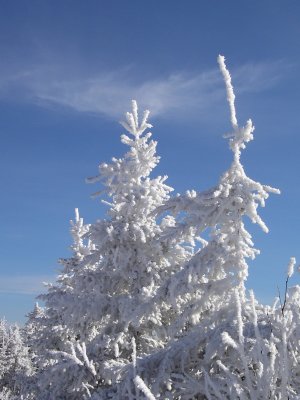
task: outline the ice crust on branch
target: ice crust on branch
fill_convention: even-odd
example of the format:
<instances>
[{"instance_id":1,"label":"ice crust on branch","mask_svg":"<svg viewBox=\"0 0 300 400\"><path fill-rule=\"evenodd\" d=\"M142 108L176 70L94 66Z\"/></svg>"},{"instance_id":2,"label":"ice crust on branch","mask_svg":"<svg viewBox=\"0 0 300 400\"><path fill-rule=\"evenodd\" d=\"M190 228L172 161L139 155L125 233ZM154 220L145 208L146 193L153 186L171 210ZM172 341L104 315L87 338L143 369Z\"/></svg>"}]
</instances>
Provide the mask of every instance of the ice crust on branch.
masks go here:
<instances>
[{"instance_id":1,"label":"ice crust on branch","mask_svg":"<svg viewBox=\"0 0 300 400\"><path fill-rule=\"evenodd\" d=\"M232 127L236 129L238 128L238 124L236 116L235 103L235 96L233 88L231 81L231 77L229 72L226 67L225 61L225 57L221 55L218 56L218 61L221 73L222 73L226 87L227 99L229 104L230 110Z\"/></svg>"},{"instance_id":2,"label":"ice crust on branch","mask_svg":"<svg viewBox=\"0 0 300 400\"><path fill-rule=\"evenodd\" d=\"M142 391L145 396L147 400L156 400L156 399L144 382L141 377L137 375L134 379L134 383L135 383L137 389Z\"/></svg>"},{"instance_id":3,"label":"ice crust on branch","mask_svg":"<svg viewBox=\"0 0 300 400\"><path fill-rule=\"evenodd\" d=\"M233 88L231 81L231 77L229 72L226 67L225 60L224 56L219 55L218 60L220 70L223 76L226 88L227 95L227 99L229 104L231 121L233 132L224 136L227 138L230 138L230 147L234 153L234 158L236 162L240 159L241 149L244 149L246 145L244 144L254 139L253 138L253 132L255 128L252 123L251 119L249 119L244 127L239 127L236 116L235 101L235 96Z\"/></svg>"}]
</instances>

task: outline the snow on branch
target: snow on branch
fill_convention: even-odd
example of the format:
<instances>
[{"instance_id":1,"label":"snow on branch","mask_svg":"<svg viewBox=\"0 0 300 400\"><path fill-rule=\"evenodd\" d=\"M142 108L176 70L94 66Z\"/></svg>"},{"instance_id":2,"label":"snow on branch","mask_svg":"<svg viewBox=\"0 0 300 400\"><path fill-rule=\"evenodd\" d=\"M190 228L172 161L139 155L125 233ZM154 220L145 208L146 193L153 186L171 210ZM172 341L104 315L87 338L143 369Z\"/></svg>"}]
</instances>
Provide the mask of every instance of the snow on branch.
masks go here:
<instances>
[{"instance_id":1,"label":"snow on branch","mask_svg":"<svg viewBox=\"0 0 300 400\"><path fill-rule=\"evenodd\" d=\"M233 133L228 134L223 137L230 138L230 147L234 153L234 157L236 162L238 162L240 157L240 151L245 148L245 144L253 139L253 132L255 128L252 123L251 119L249 119L244 127L239 127L236 116L235 101L235 96L233 88L231 81L231 77L229 72L226 67L225 60L224 56L219 55L218 60L220 70L223 76L226 88L227 95L227 99L229 104L231 117L231 122L233 129Z\"/></svg>"},{"instance_id":2,"label":"snow on branch","mask_svg":"<svg viewBox=\"0 0 300 400\"><path fill-rule=\"evenodd\" d=\"M235 130L236 129L238 128L238 124L236 116L236 111L234 101L235 103L235 96L233 88L231 81L231 76L229 72L226 67L225 61L225 57L221 55L219 55L218 60L219 66L225 82L227 95L227 99L229 104L231 115L231 120L232 126Z\"/></svg>"},{"instance_id":3,"label":"snow on branch","mask_svg":"<svg viewBox=\"0 0 300 400\"><path fill-rule=\"evenodd\" d=\"M137 375L134 379L134 382L137 389L142 391L144 395L145 395L147 400L155 400L155 398L153 394L152 394L150 390L146 385L145 383L140 376Z\"/></svg>"},{"instance_id":4,"label":"snow on branch","mask_svg":"<svg viewBox=\"0 0 300 400\"><path fill-rule=\"evenodd\" d=\"M152 128L152 125L147 122L150 112L149 110L145 110L143 114L143 116L141 124L139 126L138 112L138 108L136 100L132 100L132 113L128 112L124 115L126 115L126 122L120 120L120 124L130 133L136 137L138 137L148 128Z\"/></svg>"},{"instance_id":5,"label":"snow on branch","mask_svg":"<svg viewBox=\"0 0 300 400\"><path fill-rule=\"evenodd\" d=\"M296 260L295 257L291 257L289 262L288 267L287 275L290 279L291 277L294 273L294 269L296 264Z\"/></svg>"},{"instance_id":6,"label":"snow on branch","mask_svg":"<svg viewBox=\"0 0 300 400\"><path fill-rule=\"evenodd\" d=\"M69 343L70 351L70 353L69 353L65 351L57 351L55 350L49 351L49 355L50 354L56 358L62 358L69 361L71 364L76 365L80 367L86 367L86 368L94 377L96 376L96 372L94 364L94 362L88 358L86 351L86 347L84 341L82 344L78 343L77 343L75 347L73 343ZM82 360L78 357L81 356Z\"/></svg>"}]
</instances>

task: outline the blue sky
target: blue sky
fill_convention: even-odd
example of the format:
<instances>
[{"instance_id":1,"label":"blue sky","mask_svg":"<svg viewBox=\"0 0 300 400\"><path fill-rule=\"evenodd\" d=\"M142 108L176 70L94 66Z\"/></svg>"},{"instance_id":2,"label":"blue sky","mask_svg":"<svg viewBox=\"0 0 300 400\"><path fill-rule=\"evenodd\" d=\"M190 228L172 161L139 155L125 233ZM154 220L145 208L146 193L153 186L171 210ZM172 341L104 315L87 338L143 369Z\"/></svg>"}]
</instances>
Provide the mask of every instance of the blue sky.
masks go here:
<instances>
[{"instance_id":1,"label":"blue sky","mask_svg":"<svg viewBox=\"0 0 300 400\"><path fill-rule=\"evenodd\" d=\"M99 188L85 184L85 178L96 174L98 164L115 156L122 156L125 149L119 140L122 129L118 123L133 98L152 111L153 137L158 140L158 152L163 159L154 174L167 174L176 193L189 189L204 190L217 183L219 176L230 166L231 156L227 142L221 136L230 129L229 113L224 86L216 61L218 54L225 54L236 92L237 118L242 125L251 116L256 127L254 139L241 157L248 176L265 184L280 188L283 194L271 196L261 214L271 230L268 236L248 224L256 246L262 253L250 266L249 288L254 288L259 299L268 303L277 294L277 285L282 288L289 257L294 255L299 261L300 133L299 111L300 99L300 4L297 0L232 1L116 0L104 1L28 1L24 2L1 1L0 26L0 144L1 148L0 169L2 191L0 199L0 315L5 315L8 320L21 322L33 306L35 296L43 290L40 282L53 280L58 270L57 258L70 255L69 221L76 206L88 223L104 216L105 207L89 196ZM292 283L300 282L300 275L295 275Z\"/></svg>"}]
</instances>

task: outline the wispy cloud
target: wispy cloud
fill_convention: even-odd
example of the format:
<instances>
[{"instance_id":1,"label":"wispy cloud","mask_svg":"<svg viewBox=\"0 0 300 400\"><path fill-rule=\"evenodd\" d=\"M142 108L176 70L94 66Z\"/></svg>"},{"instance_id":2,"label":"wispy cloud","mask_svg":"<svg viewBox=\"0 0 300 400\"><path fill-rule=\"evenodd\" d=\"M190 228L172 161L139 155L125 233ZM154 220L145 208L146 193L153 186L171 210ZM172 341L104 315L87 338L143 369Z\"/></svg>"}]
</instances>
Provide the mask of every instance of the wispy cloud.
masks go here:
<instances>
[{"instance_id":1,"label":"wispy cloud","mask_svg":"<svg viewBox=\"0 0 300 400\"><path fill-rule=\"evenodd\" d=\"M79 112L98 113L118 119L128 107L128 101L133 98L138 100L139 104L150 109L153 115L175 116L179 117L204 114L221 100L225 95L222 80L217 68L197 74L193 74L185 72L177 72L165 78L160 77L146 81L135 80L131 68L110 72L103 72L93 77L72 76L62 67L51 67L39 67L4 77L0 81L0 96L13 96L17 94L19 98L45 106L53 105L68 107ZM239 93L260 92L275 86L283 77L288 67L283 61L246 64L232 71L234 85Z\"/></svg>"},{"instance_id":2,"label":"wispy cloud","mask_svg":"<svg viewBox=\"0 0 300 400\"><path fill-rule=\"evenodd\" d=\"M28 276L30 275L22 276L18 275L16 276L0 276L0 293L21 294L37 295L45 291L44 282L49 283L54 281L55 277L51 275L40 275Z\"/></svg>"}]
</instances>

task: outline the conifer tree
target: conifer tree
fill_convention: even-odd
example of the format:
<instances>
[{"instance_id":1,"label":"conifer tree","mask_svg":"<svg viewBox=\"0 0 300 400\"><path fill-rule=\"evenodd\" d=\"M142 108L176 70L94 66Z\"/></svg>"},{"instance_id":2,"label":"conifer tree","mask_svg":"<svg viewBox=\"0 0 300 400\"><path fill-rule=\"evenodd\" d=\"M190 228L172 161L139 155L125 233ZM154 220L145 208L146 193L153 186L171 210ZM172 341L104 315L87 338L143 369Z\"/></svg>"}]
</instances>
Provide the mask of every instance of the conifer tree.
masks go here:
<instances>
[{"instance_id":1,"label":"conifer tree","mask_svg":"<svg viewBox=\"0 0 300 400\"><path fill-rule=\"evenodd\" d=\"M49 399L61 396L65 391L70 399L76 399L83 395L90 396L96 389L100 394L115 390L110 384L120 377L116 371L131 365L132 339L135 338L138 354L145 355L163 346L166 341L166 333L161 315L143 316L138 326L134 323L137 312L156 292L164 280L180 268L182 264L190 255L190 250L173 240L162 240L163 232L176 222L172 217L163 218L159 224L156 219L156 209L164 204L169 197L170 187L165 184L166 177L150 178L150 173L159 161L156 151L156 142L150 139L151 133L144 132L152 126L148 123L149 111L144 112L141 122L139 122L137 104L133 100L131 113L126 113L126 122L121 123L128 133L120 138L130 149L122 159L113 158L111 164L104 163L99 166L99 174L88 182L102 182L104 189L101 193L112 200L104 202L109 205L108 218L85 227L77 217L72 231L75 242L73 249L75 254L72 259L63 261L64 268L55 285L49 286L47 295L40 296L45 302L45 315L39 320L42 343L46 344L47 362L43 365L39 383L40 391L48 393Z\"/></svg>"},{"instance_id":2,"label":"conifer tree","mask_svg":"<svg viewBox=\"0 0 300 400\"><path fill-rule=\"evenodd\" d=\"M171 211L176 215L184 214L184 218L169 232L170 237L181 237L192 230L196 236L200 236L205 230L210 229L210 237L208 242L202 239L202 247L188 260L180 271L172 275L163 285L148 305L153 310L158 310L163 307L172 311L173 318L168 323L168 335L173 339L166 348L149 358L138 362L142 371L146 371L143 377L151 383L151 373L157 371L151 387L154 394L164 393L171 398L192 399L199 389L199 384L195 393L192 381L197 379L196 374L202 375L202 369L218 349L218 343L221 343L220 335L236 317L233 311L237 292L242 303L246 303L245 282L248 275L247 257L253 259L260 252L253 248L251 237L244 224L244 217L248 217L253 223L257 223L267 233L268 229L257 212L257 206L263 206L270 193L279 193L279 190L261 184L247 177L240 160L241 152L253 138L254 128L250 119L243 128L238 126L234 102L235 98L229 73L226 68L224 58L219 55L218 62L226 84L227 96L230 108L233 132L227 136L233 155L233 161L229 169L222 176L217 186L205 192L189 191L185 194L171 199L162 207L162 211Z\"/></svg>"},{"instance_id":3,"label":"conifer tree","mask_svg":"<svg viewBox=\"0 0 300 400\"><path fill-rule=\"evenodd\" d=\"M38 371L42 371L49 363L49 351L55 351L64 350L65 344L71 334L68 329L68 319L69 315L65 312L64 304L68 299L72 290L72 279L76 274L76 270L83 256L90 251L90 243L82 238L88 230L89 226L83 223L83 219L79 217L78 208L75 211L75 221L71 221L71 234L73 239L73 243L71 247L73 253L72 257L58 260L63 267L61 273L58 275L56 284L46 284L48 292L37 297L45 302L45 307L41 307L36 303L33 311L29 313L25 328L28 344L34 360L35 367Z\"/></svg>"},{"instance_id":4,"label":"conifer tree","mask_svg":"<svg viewBox=\"0 0 300 400\"><path fill-rule=\"evenodd\" d=\"M5 319L1 319L0 322L0 398L15 399L20 397L23 393L27 392L28 396L26 398L30 398L29 394L30 378L33 372L31 360L27 347L24 342L20 328L16 325L13 326L9 325Z\"/></svg>"},{"instance_id":5,"label":"conifer tree","mask_svg":"<svg viewBox=\"0 0 300 400\"><path fill-rule=\"evenodd\" d=\"M253 245L251 236L245 227L245 216L267 233L268 228L257 213L258 206L263 206L270 193L280 193L277 189L256 182L247 176L241 163L241 152L253 138L254 128L250 119L243 128L237 122L231 78L226 66L224 57L219 56L218 61L225 82L231 118L232 132L227 136L234 160L216 186L205 192L190 191L169 199L171 188L165 184L166 177L149 178L159 159L156 155L156 142L150 139L149 111L145 112L140 123L136 101L132 102L132 112L126 114L126 122L121 123L128 133L120 138L130 149L123 157L100 165L98 176L89 179L90 183L101 182L105 188L95 195L106 195L104 203L110 206L105 219L86 226L77 212L71 227L73 257L61 261L63 268L54 285L49 285L47 293L41 297L45 302L44 309L36 306L27 323L28 344L36 361L35 400L119 399L130 400L159 399L202 400L263 400L269 398L277 400L297 400L300 392L300 333L300 286L288 289L288 281L294 271L295 258L289 262L285 298L271 307L260 305L252 292L248 298L245 287L248 271L247 258L254 259L259 252ZM32 387L28 387L27 396L32 399Z\"/></svg>"}]
</instances>

